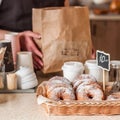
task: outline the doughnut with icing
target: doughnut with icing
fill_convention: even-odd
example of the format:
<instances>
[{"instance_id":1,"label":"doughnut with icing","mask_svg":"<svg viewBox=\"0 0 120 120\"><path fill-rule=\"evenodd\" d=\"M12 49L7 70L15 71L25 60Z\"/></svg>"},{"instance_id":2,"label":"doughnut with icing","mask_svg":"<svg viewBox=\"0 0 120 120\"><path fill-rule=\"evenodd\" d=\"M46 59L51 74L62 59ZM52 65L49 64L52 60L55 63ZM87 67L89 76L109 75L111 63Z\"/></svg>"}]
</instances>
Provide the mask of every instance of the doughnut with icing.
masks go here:
<instances>
[{"instance_id":1,"label":"doughnut with icing","mask_svg":"<svg viewBox=\"0 0 120 120\"><path fill-rule=\"evenodd\" d=\"M100 85L98 84L94 76L87 74L83 74L79 76L72 82L74 90L75 90L77 100L82 100L80 101L87 100L102 100L104 99L104 95Z\"/></svg>"},{"instance_id":2,"label":"doughnut with icing","mask_svg":"<svg viewBox=\"0 0 120 120\"><path fill-rule=\"evenodd\" d=\"M56 76L52 78L51 78L46 85L47 91L47 97L53 100L57 100L55 101L62 100L75 100L75 96L74 91L71 84L67 79L63 77Z\"/></svg>"},{"instance_id":3,"label":"doughnut with icing","mask_svg":"<svg viewBox=\"0 0 120 120\"><path fill-rule=\"evenodd\" d=\"M111 95L107 96L107 100L120 100L120 92L115 92L117 93L112 93Z\"/></svg>"},{"instance_id":4,"label":"doughnut with icing","mask_svg":"<svg viewBox=\"0 0 120 120\"><path fill-rule=\"evenodd\" d=\"M86 83L89 84L96 83L97 82L94 76L87 74L83 74L79 76L72 82L72 84L74 89L76 90L77 87L84 82L88 82Z\"/></svg>"},{"instance_id":5,"label":"doughnut with icing","mask_svg":"<svg viewBox=\"0 0 120 120\"><path fill-rule=\"evenodd\" d=\"M104 99L104 95L102 90L96 85L98 84L92 84L90 85L80 85L76 90L76 94L77 100L84 101L91 100L100 101Z\"/></svg>"},{"instance_id":6,"label":"doughnut with icing","mask_svg":"<svg viewBox=\"0 0 120 120\"><path fill-rule=\"evenodd\" d=\"M48 95L46 96L49 98L53 100L57 100L55 101L62 100L75 100L75 98L74 91L68 88L63 86L64 87L57 87L50 91Z\"/></svg>"}]
</instances>

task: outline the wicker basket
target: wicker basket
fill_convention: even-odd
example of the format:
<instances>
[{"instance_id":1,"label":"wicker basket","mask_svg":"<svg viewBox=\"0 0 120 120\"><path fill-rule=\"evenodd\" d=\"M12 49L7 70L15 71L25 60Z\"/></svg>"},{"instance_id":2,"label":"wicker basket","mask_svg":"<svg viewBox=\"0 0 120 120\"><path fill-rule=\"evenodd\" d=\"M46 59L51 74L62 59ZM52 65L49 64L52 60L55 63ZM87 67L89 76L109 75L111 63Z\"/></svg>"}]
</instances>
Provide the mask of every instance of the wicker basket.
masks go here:
<instances>
[{"instance_id":1,"label":"wicker basket","mask_svg":"<svg viewBox=\"0 0 120 120\"><path fill-rule=\"evenodd\" d=\"M37 97L39 97L39 101L41 101L41 104L45 109L49 115L115 115L120 114L120 100L116 100L108 101L107 100L101 101L80 101L76 100L72 101L58 101L60 102L53 101L45 97L46 95L46 91L44 85L45 84L40 84L37 89L36 94L37 92Z\"/></svg>"}]
</instances>

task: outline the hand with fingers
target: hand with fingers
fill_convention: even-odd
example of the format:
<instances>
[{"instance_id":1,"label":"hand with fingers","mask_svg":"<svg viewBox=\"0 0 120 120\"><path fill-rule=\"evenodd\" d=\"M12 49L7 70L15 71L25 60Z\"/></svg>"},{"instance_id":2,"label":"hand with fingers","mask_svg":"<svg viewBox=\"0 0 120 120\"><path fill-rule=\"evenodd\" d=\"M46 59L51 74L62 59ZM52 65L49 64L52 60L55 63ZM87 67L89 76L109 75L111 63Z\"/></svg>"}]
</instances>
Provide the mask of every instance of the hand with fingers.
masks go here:
<instances>
[{"instance_id":1,"label":"hand with fingers","mask_svg":"<svg viewBox=\"0 0 120 120\"><path fill-rule=\"evenodd\" d=\"M96 52L95 48L92 48L92 52L91 59L95 59L96 57Z\"/></svg>"},{"instance_id":2,"label":"hand with fingers","mask_svg":"<svg viewBox=\"0 0 120 120\"><path fill-rule=\"evenodd\" d=\"M22 51L31 51L32 52L33 60L34 68L38 70L39 68L39 70L42 69L43 66L42 57L43 56L41 51L36 44L33 39L34 38L40 39L41 38L40 34L32 32L33 31L26 31L22 32L18 34L19 36L21 48Z\"/></svg>"}]
</instances>

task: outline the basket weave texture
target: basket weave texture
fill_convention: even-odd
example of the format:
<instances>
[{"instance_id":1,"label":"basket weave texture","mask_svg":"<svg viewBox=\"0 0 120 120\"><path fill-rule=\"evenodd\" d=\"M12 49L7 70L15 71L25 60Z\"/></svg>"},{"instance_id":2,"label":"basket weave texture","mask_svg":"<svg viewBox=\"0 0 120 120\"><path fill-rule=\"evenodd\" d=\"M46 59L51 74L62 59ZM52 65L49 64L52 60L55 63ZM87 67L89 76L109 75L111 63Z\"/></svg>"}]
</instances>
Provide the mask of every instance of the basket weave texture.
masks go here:
<instances>
[{"instance_id":1,"label":"basket weave texture","mask_svg":"<svg viewBox=\"0 0 120 120\"><path fill-rule=\"evenodd\" d=\"M46 112L50 115L116 115L120 114L120 100L115 100L107 101L109 100L97 101L77 101L79 100L66 101L60 100L62 101L54 101L47 98L46 97L46 90L44 84L40 84L38 87L36 92L37 96L38 98L38 96L42 96L42 98L47 99L46 101L42 102L42 104L41 105L45 108ZM40 100L42 101L42 99Z\"/></svg>"}]
</instances>

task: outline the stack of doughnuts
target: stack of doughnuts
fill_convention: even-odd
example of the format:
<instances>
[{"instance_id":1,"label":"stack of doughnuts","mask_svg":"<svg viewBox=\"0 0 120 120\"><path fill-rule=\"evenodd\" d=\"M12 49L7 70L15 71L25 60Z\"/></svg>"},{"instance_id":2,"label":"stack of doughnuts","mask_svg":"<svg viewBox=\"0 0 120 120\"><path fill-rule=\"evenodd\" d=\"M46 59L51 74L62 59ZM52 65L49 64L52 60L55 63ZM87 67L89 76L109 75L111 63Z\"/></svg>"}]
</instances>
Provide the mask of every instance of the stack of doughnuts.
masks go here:
<instances>
[{"instance_id":1,"label":"stack of doughnuts","mask_svg":"<svg viewBox=\"0 0 120 120\"><path fill-rule=\"evenodd\" d=\"M77 100L84 101L92 100L96 101L100 101L104 99L104 94L101 87L97 82L95 78L91 75L85 74L83 74L79 76L72 82L74 90L75 90Z\"/></svg>"},{"instance_id":2,"label":"stack of doughnuts","mask_svg":"<svg viewBox=\"0 0 120 120\"><path fill-rule=\"evenodd\" d=\"M72 82L71 82L67 79L64 77L56 76L47 81L45 81L39 86L38 87L37 91L37 95L41 94L41 90L43 94L42 95L52 100L58 101L61 100L72 100L87 101L91 101L89 100L96 101L100 101L105 100L105 95L103 91L101 86L99 84L94 76L87 74L83 74L79 76ZM120 99L120 92L116 93L114 93L106 97L106 100L116 100ZM43 86L42 89L40 89L42 85Z\"/></svg>"},{"instance_id":3,"label":"stack of doughnuts","mask_svg":"<svg viewBox=\"0 0 120 120\"><path fill-rule=\"evenodd\" d=\"M72 85L69 80L65 79L67 78L61 77L56 76L52 78L47 82L46 87L46 91L47 89L46 94L46 96L50 99L58 101L59 100L75 100L75 96L74 91L72 87Z\"/></svg>"}]
</instances>

